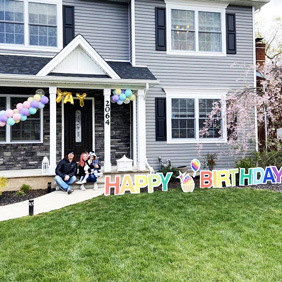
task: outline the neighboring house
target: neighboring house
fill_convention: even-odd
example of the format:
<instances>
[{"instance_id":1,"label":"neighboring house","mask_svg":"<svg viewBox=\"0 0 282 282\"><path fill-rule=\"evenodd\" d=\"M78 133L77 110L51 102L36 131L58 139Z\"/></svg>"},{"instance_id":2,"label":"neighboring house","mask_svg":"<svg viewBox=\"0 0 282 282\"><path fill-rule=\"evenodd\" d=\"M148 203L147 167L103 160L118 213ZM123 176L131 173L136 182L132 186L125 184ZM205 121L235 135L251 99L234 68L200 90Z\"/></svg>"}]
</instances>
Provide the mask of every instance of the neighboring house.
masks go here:
<instances>
[{"instance_id":1,"label":"neighboring house","mask_svg":"<svg viewBox=\"0 0 282 282\"><path fill-rule=\"evenodd\" d=\"M29 0L0 0L0 110L14 108L16 104L34 95L37 89L43 89L50 100L46 107L23 122L10 126L0 127L0 170L40 168L42 159L46 154L50 161L50 172L54 171L57 162L72 147L78 154L84 150L95 150L100 157L105 171L110 171L117 160L124 155L133 159L139 170L145 169L147 160L153 168L158 169L158 156L171 160L174 166L186 165L196 156L200 130L213 102L229 92L246 84L255 86L255 71L244 77L245 68L255 64L254 11L270 1L266 0L195 1L149 0L114 1L58 0L39 1ZM219 135L218 128L211 129L209 138L203 140L203 153L227 151L225 121L222 113L221 128L224 133L222 141L218 139ZM118 105L110 102L113 89L132 89L138 98L129 104ZM86 93L85 105L82 109L77 98L74 105L55 102L58 89L76 94ZM233 162L228 155L222 155L220 166L233 166Z\"/></svg>"}]
</instances>

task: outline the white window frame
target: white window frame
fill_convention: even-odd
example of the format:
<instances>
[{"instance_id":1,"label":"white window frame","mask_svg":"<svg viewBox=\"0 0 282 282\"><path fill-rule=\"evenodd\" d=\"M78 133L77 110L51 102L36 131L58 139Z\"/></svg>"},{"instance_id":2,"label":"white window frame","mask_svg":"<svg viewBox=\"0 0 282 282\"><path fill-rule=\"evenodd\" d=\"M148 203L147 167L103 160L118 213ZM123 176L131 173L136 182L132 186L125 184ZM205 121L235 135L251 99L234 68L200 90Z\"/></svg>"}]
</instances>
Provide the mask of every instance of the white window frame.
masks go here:
<instances>
[{"instance_id":1,"label":"white window frame","mask_svg":"<svg viewBox=\"0 0 282 282\"><path fill-rule=\"evenodd\" d=\"M166 14L167 20L166 24L167 34L167 54L178 55L182 55L205 56L226 56L226 10L227 4L222 4L200 3L195 6L195 2L191 2L183 1L180 3L175 3L171 0L166 0L167 5ZM182 10L187 10L194 11L195 29L195 51L177 50L172 50L171 25L171 12L173 9ZM199 51L199 32L198 13L201 12L213 12L221 14L221 24L222 46L222 52L209 52Z\"/></svg>"},{"instance_id":2,"label":"white window frame","mask_svg":"<svg viewBox=\"0 0 282 282\"><path fill-rule=\"evenodd\" d=\"M227 138L226 119L225 115L226 111L226 106L224 103L226 95L229 90L225 89L186 89L188 90L182 89L165 89L167 102L166 108L167 114L167 144L192 143L199 143L197 142L206 143L227 143ZM195 138L172 138L172 123L171 119L172 115L172 99L194 99L195 103ZM219 138L199 138L199 99L217 99L221 100L222 104L222 129L223 135Z\"/></svg>"},{"instance_id":3,"label":"white window frame","mask_svg":"<svg viewBox=\"0 0 282 282\"><path fill-rule=\"evenodd\" d=\"M24 44L14 44L0 43L0 49L21 50L35 51L56 52L62 49L63 45L62 41L63 35L63 25L62 20L63 16L62 9L62 0L43 0L45 1L39 0L20 0L18 1L24 2ZM30 2L44 4L55 4L57 7L57 47L39 46L29 45L29 14L28 5Z\"/></svg>"},{"instance_id":4,"label":"white window frame","mask_svg":"<svg viewBox=\"0 0 282 282\"><path fill-rule=\"evenodd\" d=\"M40 109L40 140L35 141L29 140L11 141L11 130L9 125L7 125L5 126L6 132L6 141L0 141L0 144L35 144L43 143L43 110L45 109ZM7 96L9 95L5 95L1 94L0 97L5 97L6 99L6 109L10 109L11 107L11 98L18 98L18 97L22 98L26 98L26 101L31 95L20 95L14 94Z\"/></svg>"}]
</instances>

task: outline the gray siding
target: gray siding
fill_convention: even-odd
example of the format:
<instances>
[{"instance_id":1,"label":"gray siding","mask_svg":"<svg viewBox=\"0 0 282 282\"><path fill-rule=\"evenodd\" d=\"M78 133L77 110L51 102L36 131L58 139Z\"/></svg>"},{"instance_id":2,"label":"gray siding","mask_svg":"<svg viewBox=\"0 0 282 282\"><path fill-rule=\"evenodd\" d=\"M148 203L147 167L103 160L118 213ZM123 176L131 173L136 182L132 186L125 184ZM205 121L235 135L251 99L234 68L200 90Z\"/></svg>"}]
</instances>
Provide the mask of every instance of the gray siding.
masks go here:
<instances>
[{"instance_id":1,"label":"gray siding","mask_svg":"<svg viewBox=\"0 0 282 282\"><path fill-rule=\"evenodd\" d=\"M83 35L102 57L107 60L129 60L129 50L130 46L129 29L129 22L128 3L123 3L111 1L102 1L98 0L94 1L80 0L68 0L63 1L63 5L75 6L75 35L79 34ZM29 51L1 49L1 53L7 53L28 54L44 56L53 56L56 54L52 52Z\"/></svg>"},{"instance_id":2,"label":"gray siding","mask_svg":"<svg viewBox=\"0 0 282 282\"><path fill-rule=\"evenodd\" d=\"M196 144L167 144L167 142L161 142L155 141L155 97L165 97L165 92L161 89L167 87L189 89L189 87L198 88L222 88L235 89L244 85L254 85L254 75L252 70L246 78L244 73L253 63L253 40L252 9L247 7L228 7L227 12L236 12L237 44L237 54L224 57L194 56L169 55L165 52L159 51L155 51L155 7L165 7L163 0L155 0L151 1L141 0L136 0L136 60L138 65L147 65L160 82L159 86L150 89L147 96L146 110L147 140L147 157L150 165L157 169L158 167L158 156L162 156L164 160L171 159L173 166L188 165L193 158L198 158L202 160L204 154L218 152L220 155L217 168L228 167L233 167L234 163L233 159L230 155L228 145L204 144L201 153L202 156L198 157L198 149Z\"/></svg>"}]
</instances>

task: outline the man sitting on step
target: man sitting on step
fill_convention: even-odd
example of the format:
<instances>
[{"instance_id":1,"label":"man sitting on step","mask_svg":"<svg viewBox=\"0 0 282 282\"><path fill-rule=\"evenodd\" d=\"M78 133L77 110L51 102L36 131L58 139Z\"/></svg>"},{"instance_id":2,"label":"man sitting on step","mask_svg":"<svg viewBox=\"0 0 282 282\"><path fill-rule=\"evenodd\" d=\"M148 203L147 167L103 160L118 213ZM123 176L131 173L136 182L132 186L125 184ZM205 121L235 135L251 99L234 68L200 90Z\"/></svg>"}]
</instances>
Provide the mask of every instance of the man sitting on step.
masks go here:
<instances>
[{"instance_id":1,"label":"man sitting on step","mask_svg":"<svg viewBox=\"0 0 282 282\"><path fill-rule=\"evenodd\" d=\"M74 191L70 185L74 183L76 180L77 165L75 160L74 157L74 152L73 150L69 150L65 158L60 161L57 166L55 171L56 175L55 177L55 181L59 186L61 190L66 192L70 194Z\"/></svg>"}]
</instances>

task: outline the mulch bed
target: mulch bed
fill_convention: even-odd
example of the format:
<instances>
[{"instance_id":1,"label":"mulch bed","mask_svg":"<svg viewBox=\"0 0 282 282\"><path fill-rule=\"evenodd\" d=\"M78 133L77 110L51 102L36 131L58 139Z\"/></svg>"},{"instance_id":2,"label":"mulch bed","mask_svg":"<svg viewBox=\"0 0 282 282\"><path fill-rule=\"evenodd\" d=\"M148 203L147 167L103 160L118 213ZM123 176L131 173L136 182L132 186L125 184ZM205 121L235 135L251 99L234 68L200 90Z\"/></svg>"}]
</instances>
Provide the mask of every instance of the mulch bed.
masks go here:
<instances>
[{"instance_id":1,"label":"mulch bed","mask_svg":"<svg viewBox=\"0 0 282 282\"><path fill-rule=\"evenodd\" d=\"M37 190L31 190L25 194L23 195L21 195L17 193L19 191L6 191L2 192L2 195L0 195L0 206L2 206L19 202L27 200L36 198L41 196L47 194L47 189L39 189ZM53 192L56 189L52 189Z\"/></svg>"}]
</instances>

